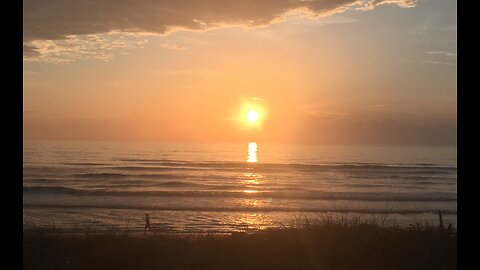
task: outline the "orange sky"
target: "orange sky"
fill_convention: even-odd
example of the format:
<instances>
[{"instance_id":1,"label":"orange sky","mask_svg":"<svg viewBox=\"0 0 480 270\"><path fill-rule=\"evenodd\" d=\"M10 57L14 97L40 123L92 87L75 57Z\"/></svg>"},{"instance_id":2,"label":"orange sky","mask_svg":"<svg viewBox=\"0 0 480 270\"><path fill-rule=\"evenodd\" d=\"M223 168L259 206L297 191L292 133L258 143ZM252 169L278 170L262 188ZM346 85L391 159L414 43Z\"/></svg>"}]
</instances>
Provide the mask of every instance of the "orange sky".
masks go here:
<instances>
[{"instance_id":1,"label":"orange sky","mask_svg":"<svg viewBox=\"0 0 480 270\"><path fill-rule=\"evenodd\" d=\"M49 13L37 3L26 1L24 45L24 139L133 140L212 142L240 142L251 140L280 143L347 144L456 144L456 1L411 2L407 1L376 6L344 7L341 1L331 1L333 6L312 6L303 11L296 6L281 6L282 1L260 4L245 2L252 12L242 13L241 4L235 10L220 6L204 9L194 6L182 15L190 18L164 17L172 21L149 21L146 10L139 19L136 8L131 7L101 13L111 24L103 24L87 14L76 19L98 25L98 29L80 29L71 17ZM265 118L260 127L250 127L237 118L245 103L255 100L264 108ZM131 17L137 30L126 30L123 24L114 25L119 15ZM177 26L174 31L165 31L164 25ZM172 3L168 8L185 8ZM34 21L41 14L44 22ZM311 15L316 12L322 16L316 18ZM64 24L54 25L64 19ZM50 32L58 28L58 33Z\"/></svg>"}]
</instances>

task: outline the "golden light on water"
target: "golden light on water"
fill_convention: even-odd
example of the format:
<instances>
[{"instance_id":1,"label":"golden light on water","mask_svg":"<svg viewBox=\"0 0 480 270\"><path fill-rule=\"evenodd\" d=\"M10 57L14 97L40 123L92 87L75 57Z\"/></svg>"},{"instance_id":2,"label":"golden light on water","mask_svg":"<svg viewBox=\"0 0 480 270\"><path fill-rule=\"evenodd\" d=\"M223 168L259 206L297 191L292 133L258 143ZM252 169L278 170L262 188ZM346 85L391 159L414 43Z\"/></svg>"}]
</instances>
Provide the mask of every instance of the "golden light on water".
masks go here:
<instances>
[{"instance_id":1,"label":"golden light on water","mask_svg":"<svg viewBox=\"0 0 480 270\"><path fill-rule=\"evenodd\" d=\"M241 183L245 185L245 190L244 188L243 192L248 194L257 193L258 191L256 186L259 184L260 184L260 179L263 177L259 174L253 173L244 173L243 175Z\"/></svg>"},{"instance_id":2,"label":"golden light on water","mask_svg":"<svg viewBox=\"0 0 480 270\"><path fill-rule=\"evenodd\" d=\"M246 227L246 229L251 230L260 230L267 229L267 224L271 224L273 222L272 221L262 214L252 213L253 214L248 213L250 214L243 214L237 218L235 223L243 225L243 227Z\"/></svg>"},{"instance_id":3,"label":"golden light on water","mask_svg":"<svg viewBox=\"0 0 480 270\"><path fill-rule=\"evenodd\" d=\"M249 142L248 147L247 163L248 162L253 163L257 162L257 146L256 142Z\"/></svg>"},{"instance_id":4,"label":"golden light on water","mask_svg":"<svg viewBox=\"0 0 480 270\"><path fill-rule=\"evenodd\" d=\"M249 185L258 185L263 177L261 174L248 172L243 174L243 178L242 183Z\"/></svg>"}]
</instances>

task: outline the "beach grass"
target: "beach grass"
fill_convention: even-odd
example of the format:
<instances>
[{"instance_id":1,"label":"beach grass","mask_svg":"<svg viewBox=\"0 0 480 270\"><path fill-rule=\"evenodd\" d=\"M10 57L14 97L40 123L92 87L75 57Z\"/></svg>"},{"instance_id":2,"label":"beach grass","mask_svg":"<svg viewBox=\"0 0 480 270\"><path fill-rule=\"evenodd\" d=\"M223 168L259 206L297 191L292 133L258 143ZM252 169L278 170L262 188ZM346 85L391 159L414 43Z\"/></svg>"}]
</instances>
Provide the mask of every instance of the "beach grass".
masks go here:
<instances>
[{"instance_id":1,"label":"beach grass","mask_svg":"<svg viewBox=\"0 0 480 270\"><path fill-rule=\"evenodd\" d=\"M446 229L441 226L421 225L417 224L406 227L402 227L353 218L332 219L327 217L322 219L297 218L291 225L249 233L234 233L227 235L210 235L146 234L133 234L125 230L111 229L95 233L81 234L66 234L57 229L53 230L38 229L24 230L23 247L23 259L24 269L209 269L457 269L457 233L450 228Z\"/></svg>"}]
</instances>

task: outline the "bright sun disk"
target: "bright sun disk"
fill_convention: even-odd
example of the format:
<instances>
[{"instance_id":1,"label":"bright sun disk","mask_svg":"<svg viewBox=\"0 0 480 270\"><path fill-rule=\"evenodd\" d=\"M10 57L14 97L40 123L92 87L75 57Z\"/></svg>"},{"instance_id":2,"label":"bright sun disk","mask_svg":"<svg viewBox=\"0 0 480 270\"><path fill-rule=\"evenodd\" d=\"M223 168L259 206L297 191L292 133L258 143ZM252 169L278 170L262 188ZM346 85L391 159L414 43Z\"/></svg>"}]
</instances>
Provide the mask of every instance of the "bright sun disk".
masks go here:
<instances>
[{"instance_id":1,"label":"bright sun disk","mask_svg":"<svg viewBox=\"0 0 480 270\"><path fill-rule=\"evenodd\" d=\"M257 111L253 110L249 110L246 115L247 119L250 123L254 123L258 121L259 117L259 113Z\"/></svg>"}]
</instances>

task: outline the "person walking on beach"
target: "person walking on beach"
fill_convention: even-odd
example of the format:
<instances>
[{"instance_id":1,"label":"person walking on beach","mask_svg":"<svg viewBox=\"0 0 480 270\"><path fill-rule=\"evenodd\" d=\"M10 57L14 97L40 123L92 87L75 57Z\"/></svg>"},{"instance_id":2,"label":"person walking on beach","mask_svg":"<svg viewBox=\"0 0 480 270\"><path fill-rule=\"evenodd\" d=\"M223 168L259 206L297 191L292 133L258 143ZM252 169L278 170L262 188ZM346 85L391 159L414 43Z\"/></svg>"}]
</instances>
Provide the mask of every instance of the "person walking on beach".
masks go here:
<instances>
[{"instance_id":1,"label":"person walking on beach","mask_svg":"<svg viewBox=\"0 0 480 270\"><path fill-rule=\"evenodd\" d=\"M144 235L146 235L146 232L147 228L151 231L152 231L150 221L149 214L147 213L146 212L144 220L145 222Z\"/></svg>"}]
</instances>

